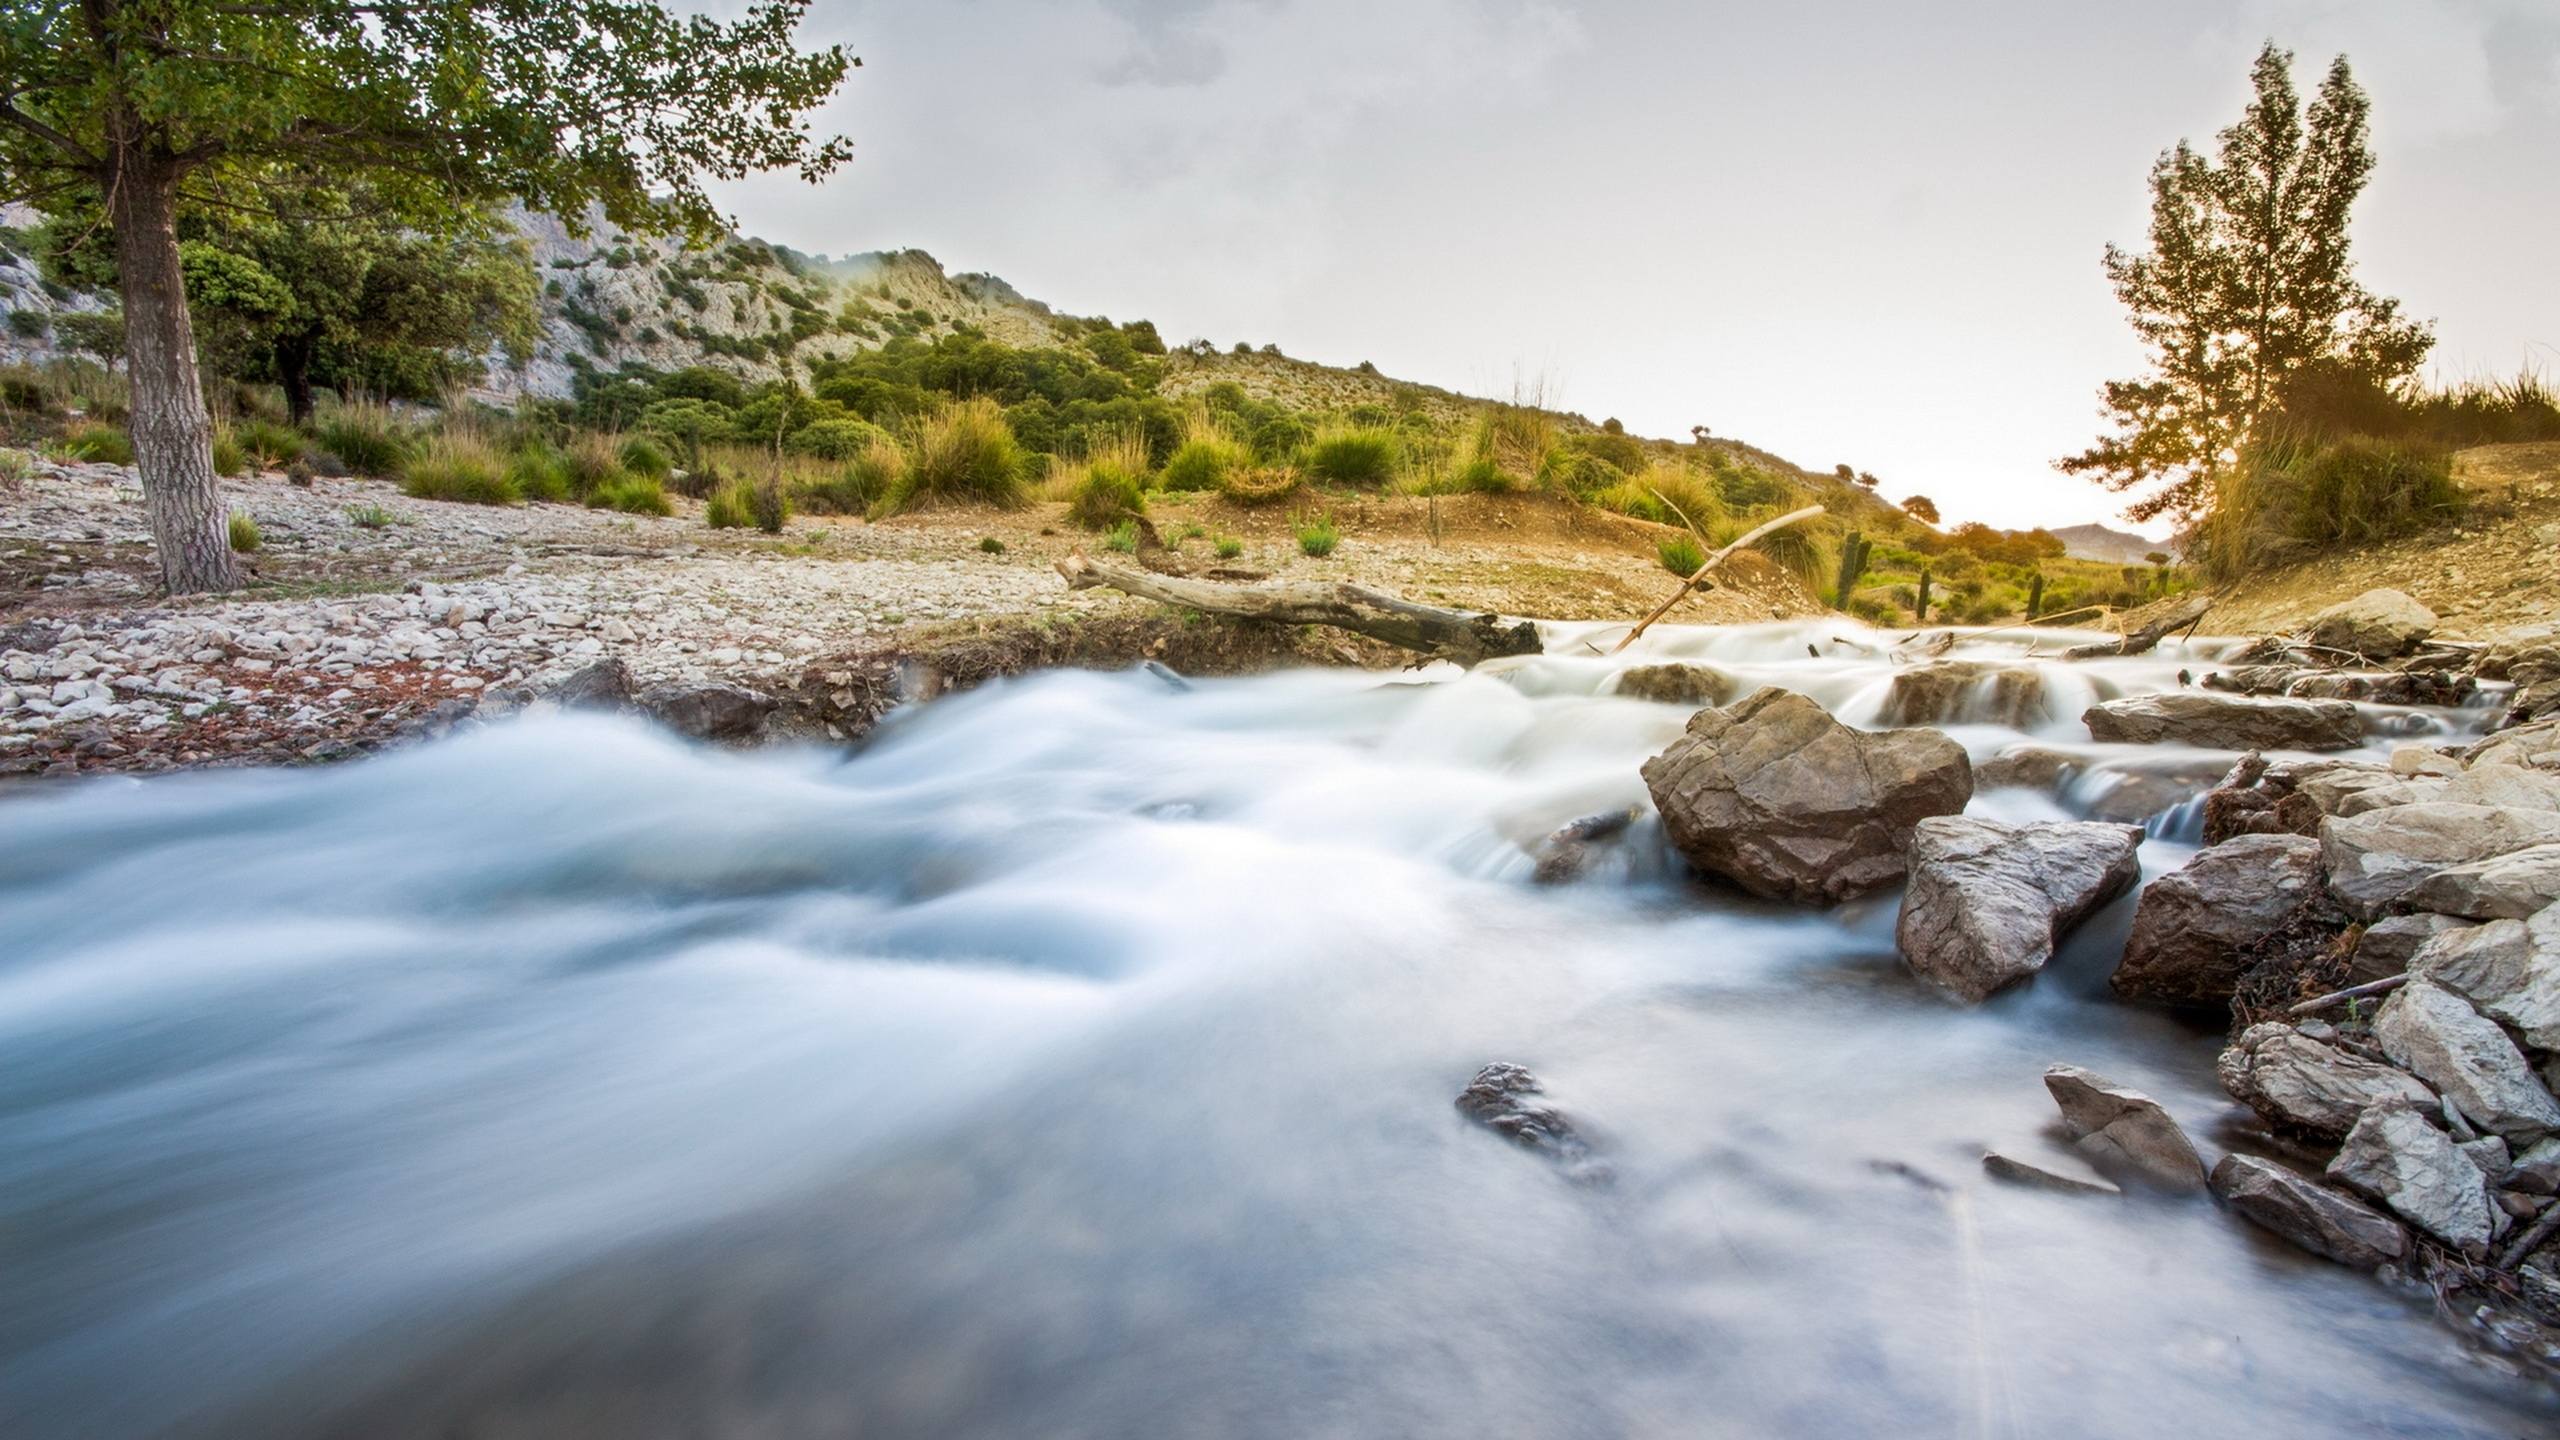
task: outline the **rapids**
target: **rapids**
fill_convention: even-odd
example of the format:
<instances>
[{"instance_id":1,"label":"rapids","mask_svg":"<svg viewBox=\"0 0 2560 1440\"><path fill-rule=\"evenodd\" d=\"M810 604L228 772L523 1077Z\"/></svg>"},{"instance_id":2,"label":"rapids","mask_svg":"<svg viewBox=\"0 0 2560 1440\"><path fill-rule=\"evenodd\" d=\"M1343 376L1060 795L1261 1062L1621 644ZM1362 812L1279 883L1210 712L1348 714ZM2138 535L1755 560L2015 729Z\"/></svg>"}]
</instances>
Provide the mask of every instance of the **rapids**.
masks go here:
<instances>
[{"instance_id":1,"label":"rapids","mask_svg":"<svg viewBox=\"0 0 2560 1440\"><path fill-rule=\"evenodd\" d=\"M1039 674L900 714L858 751L710 752L619 719L529 718L341 767L87 783L0 799L0 1423L10 1437L263 1436L2220 1436L2507 1436L2549 1429L2553 1399L2468 1349L2415 1298L2289 1250L2209 1202L2080 1198L1999 1186L1978 1167L1987 1145L2031 1158L2055 1149L2043 1067L2070 1060L2150 1090L2217 1152L2216 1034L2104 997L2131 898L2084 927L2040 979L1970 1011L1942 1002L1898 969L1891 894L1825 914L1769 908L1683 879L1648 818L1582 883L1534 887L1525 845L1571 817L1643 799L1637 766L1681 729L1685 710L1606 695L1621 663L1695 658L1875 724L1891 677L1883 636L1833 622L1655 632L1629 657L1601 658L1586 626L1548 626L1549 655L1488 675L1313 672L1176 685L1148 672ZM2197 639L2139 659L2045 666L2048 718L2024 732L1981 721L1947 727L1979 760L2027 738L2082 758L2063 792L1985 791L1974 810L2016 819L2086 813L2147 776L2153 874L2190 854L2194 781L2230 757L2091 745L2075 717L2094 698L2173 687L2227 643ZM1614 1187L1586 1189L1457 1117L1450 1098L1494 1059L1530 1064L1616 1169ZM2403 735L2461 734L2487 712L2369 710L2375 756ZM2016 631L1970 638L1958 655L2018 658Z\"/></svg>"}]
</instances>

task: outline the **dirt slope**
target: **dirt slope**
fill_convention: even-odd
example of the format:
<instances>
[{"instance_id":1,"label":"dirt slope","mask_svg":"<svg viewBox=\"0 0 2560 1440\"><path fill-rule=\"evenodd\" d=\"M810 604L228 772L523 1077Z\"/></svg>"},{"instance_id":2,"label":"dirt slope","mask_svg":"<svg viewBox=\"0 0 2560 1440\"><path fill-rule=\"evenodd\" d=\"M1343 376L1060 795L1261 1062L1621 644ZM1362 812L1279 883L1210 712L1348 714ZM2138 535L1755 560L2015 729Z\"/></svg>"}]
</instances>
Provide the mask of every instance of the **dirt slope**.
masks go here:
<instances>
[{"instance_id":1,"label":"dirt slope","mask_svg":"<svg viewBox=\"0 0 2560 1440\"><path fill-rule=\"evenodd\" d=\"M2560 442L2478 447L2456 455L2456 475L2472 497L2469 512L2457 527L2259 575L2229 589L2219 601L2208 628L2227 633L2270 633L2295 628L2320 609L2369 589L2383 586L2406 591L2438 613L2447 639L2489 639L2509 630L2560 621Z\"/></svg>"}]
</instances>

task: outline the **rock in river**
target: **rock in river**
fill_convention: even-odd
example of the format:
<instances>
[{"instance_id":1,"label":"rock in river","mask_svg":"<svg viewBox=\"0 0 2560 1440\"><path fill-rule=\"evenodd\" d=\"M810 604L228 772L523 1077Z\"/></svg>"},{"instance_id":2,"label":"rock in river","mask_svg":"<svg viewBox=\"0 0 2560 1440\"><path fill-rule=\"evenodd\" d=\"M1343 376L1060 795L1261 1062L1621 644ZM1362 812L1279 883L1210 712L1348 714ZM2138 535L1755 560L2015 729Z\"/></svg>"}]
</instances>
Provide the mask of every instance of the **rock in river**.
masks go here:
<instances>
[{"instance_id":1,"label":"rock in river","mask_svg":"<svg viewBox=\"0 0 2560 1440\"><path fill-rule=\"evenodd\" d=\"M2355 705L2342 701L2253 700L2194 692L2171 692L2106 701L2085 711L2082 718L2094 739L2104 742L2149 743L2171 741L2220 750L2335 750L2351 748L2362 742L2362 723Z\"/></svg>"},{"instance_id":2,"label":"rock in river","mask_svg":"<svg viewBox=\"0 0 2560 1440\"><path fill-rule=\"evenodd\" d=\"M1525 1066L1498 1061L1482 1068L1454 1101L1457 1109L1467 1118L1556 1163L1578 1184L1606 1184L1612 1177L1611 1167L1592 1156L1590 1147L1566 1116L1534 1097L1543 1094L1543 1085Z\"/></svg>"},{"instance_id":3,"label":"rock in river","mask_svg":"<svg viewBox=\"0 0 2560 1440\"><path fill-rule=\"evenodd\" d=\"M2121 996L2183 1004L2216 1004L2228 1001L2252 959L2247 947L2276 930L2320 892L2320 843L2310 837L2286 834L2243 835L2198 852L2182 869L2159 877L2144 890L2112 988Z\"/></svg>"},{"instance_id":4,"label":"rock in river","mask_svg":"<svg viewBox=\"0 0 2560 1440\"><path fill-rule=\"evenodd\" d=\"M2139 880L2139 828L2090 822L2053 822L2012 825L1960 816L1933 816L1917 822L1909 848L1910 885L1903 898L1895 939L1912 970L1960 999L1974 1002L2043 968L2063 934Z\"/></svg>"},{"instance_id":5,"label":"rock in river","mask_svg":"<svg viewBox=\"0 0 2560 1440\"><path fill-rule=\"evenodd\" d=\"M1663 663L1632 667L1618 673L1613 693L1624 698L1697 706L1718 706L1733 698L1741 684L1729 674L1709 667L1686 663Z\"/></svg>"},{"instance_id":6,"label":"rock in river","mask_svg":"<svg viewBox=\"0 0 2560 1440\"><path fill-rule=\"evenodd\" d=\"M2192 1191L2205 1186L2203 1163L2177 1124L2153 1098L2076 1066L2056 1065L2047 1070L2045 1081L2082 1153L2102 1167L2135 1177L2157 1188Z\"/></svg>"},{"instance_id":7,"label":"rock in river","mask_svg":"<svg viewBox=\"0 0 2560 1440\"><path fill-rule=\"evenodd\" d=\"M2371 660L2395 659L2415 651L2434 631L2439 617L2405 592L2379 587L2325 609L2313 617L2305 637L2313 644L2330 650L2347 652Z\"/></svg>"},{"instance_id":8,"label":"rock in river","mask_svg":"<svg viewBox=\"0 0 2560 1440\"><path fill-rule=\"evenodd\" d=\"M2310 1252L2359 1269L2373 1270L2407 1256L2410 1242L2405 1227L2360 1202L2314 1182L2281 1165L2256 1157L2231 1153L2216 1165L2210 1178L2214 1193L2237 1213Z\"/></svg>"},{"instance_id":9,"label":"rock in river","mask_svg":"<svg viewBox=\"0 0 2560 1440\"><path fill-rule=\"evenodd\" d=\"M2042 673L2031 667L1978 661L1944 660L1896 670L1884 704L1882 721L1889 725L1941 724L1963 722L1988 722L2025 730L2048 719Z\"/></svg>"},{"instance_id":10,"label":"rock in river","mask_svg":"<svg viewBox=\"0 0 2560 1440\"><path fill-rule=\"evenodd\" d=\"M2377 918L2440 871L2560 840L2560 813L2506 806L2423 800L2323 822L2320 843L2330 891L2356 918Z\"/></svg>"},{"instance_id":11,"label":"rock in river","mask_svg":"<svg viewBox=\"0 0 2560 1440\"><path fill-rule=\"evenodd\" d=\"M2226 1090L2282 1130L2333 1140L2343 1137L2372 1105L2393 1101L2432 1108L2437 1097L2425 1084L2394 1066L2378 1063L2306 1035L2291 1024L2268 1022L2251 1026L2217 1061L2217 1075Z\"/></svg>"},{"instance_id":12,"label":"rock in river","mask_svg":"<svg viewBox=\"0 0 2560 1440\"><path fill-rule=\"evenodd\" d=\"M2472 1159L2413 1107L2394 1103L2374 1106L2357 1123L2327 1168L2328 1176L2389 1206L2396 1213L2469 1257L2484 1257L2493 1234L2485 1177Z\"/></svg>"},{"instance_id":13,"label":"rock in river","mask_svg":"<svg viewBox=\"0 0 2560 1440\"><path fill-rule=\"evenodd\" d=\"M1720 876L1762 897L1806 903L1834 903L1893 883L1904 875L1903 847L1920 819L1961 812L1973 792L1969 763L1962 748L1938 731L1915 728L1868 734L1843 725L1807 697L1769 687L1728 709L1705 709L1691 717L1684 735L1642 768L1671 843L1700 871Z\"/></svg>"},{"instance_id":14,"label":"rock in river","mask_svg":"<svg viewBox=\"0 0 2560 1440\"><path fill-rule=\"evenodd\" d=\"M639 706L671 729L700 740L749 741L760 736L777 702L761 693L723 682L698 685L664 685L651 688L638 697Z\"/></svg>"},{"instance_id":15,"label":"rock in river","mask_svg":"<svg viewBox=\"0 0 2560 1440\"><path fill-rule=\"evenodd\" d=\"M2372 1024L2375 1037L2392 1061L2433 1085L2472 1123L2511 1141L2528 1142L2560 1129L2560 1105L2534 1075L2520 1051L2497 1024L2482 1015L2462 995L2424 978L2400 987L2383 1005Z\"/></svg>"}]
</instances>

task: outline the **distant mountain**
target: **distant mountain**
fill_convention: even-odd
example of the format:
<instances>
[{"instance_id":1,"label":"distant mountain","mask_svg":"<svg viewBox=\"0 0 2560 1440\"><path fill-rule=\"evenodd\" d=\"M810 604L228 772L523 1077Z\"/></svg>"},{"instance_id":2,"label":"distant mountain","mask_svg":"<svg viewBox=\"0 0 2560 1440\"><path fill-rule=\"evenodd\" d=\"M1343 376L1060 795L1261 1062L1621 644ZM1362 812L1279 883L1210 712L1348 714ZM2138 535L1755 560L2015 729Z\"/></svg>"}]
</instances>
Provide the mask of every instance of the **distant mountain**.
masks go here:
<instances>
[{"instance_id":1,"label":"distant mountain","mask_svg":"<svg viewBox=\"0 0 2560 1440\"><path fill-rule=\"evenodd\" d=\"M2142 536L2093 523L2051 530L2053 535L2064 542L2068 556L2079 559L2119 563L2140 563L2150 554L2160 552L2178 555L2177 547L2173 542L2157 541Z\"/></svg>"}]
</instances>

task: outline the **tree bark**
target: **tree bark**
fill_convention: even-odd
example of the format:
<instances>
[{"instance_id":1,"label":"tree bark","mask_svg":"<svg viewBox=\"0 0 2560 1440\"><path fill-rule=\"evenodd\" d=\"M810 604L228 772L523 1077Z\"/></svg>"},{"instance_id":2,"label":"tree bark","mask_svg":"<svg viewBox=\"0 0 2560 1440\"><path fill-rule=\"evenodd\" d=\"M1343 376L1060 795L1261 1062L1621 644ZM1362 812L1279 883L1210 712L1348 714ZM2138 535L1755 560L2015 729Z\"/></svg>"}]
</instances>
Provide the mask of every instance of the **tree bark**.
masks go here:
<instances>
[{"instance_id":1,"label":"tree bark","mask_svg":"<svg viewBox=\"0 0 2560 1440\"><path fill-rule=\"evenodd\" d=\"M1109 587L1142 598L1216 614L1286 624L1323 624L1467 665L1495 656L1540 653L1542 647L1533 624L1525 621L1506 626L1495 616L1431 607L1346 582L1242 585L1170 576L1094 561L1078 552L1055 566L1071 588Z\"/></svg>"},{"instance_id":2,"label":"tree bark","mask_svg":"<svg viewBox=\"0 0 2560 1440\"><path fill-rule=\"evenodd\" d=\"M177 166L134 146L122 154L106 186L116 241L118 269L127 329L127 361L132 393L130 433L165 589L172 595L233 589L240 582L211 457L211 421L205 406L174 221Z\"/></svg>"}]
</instances>

